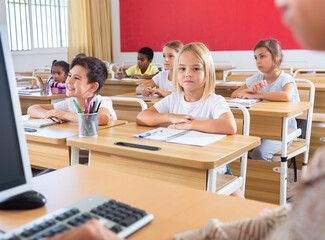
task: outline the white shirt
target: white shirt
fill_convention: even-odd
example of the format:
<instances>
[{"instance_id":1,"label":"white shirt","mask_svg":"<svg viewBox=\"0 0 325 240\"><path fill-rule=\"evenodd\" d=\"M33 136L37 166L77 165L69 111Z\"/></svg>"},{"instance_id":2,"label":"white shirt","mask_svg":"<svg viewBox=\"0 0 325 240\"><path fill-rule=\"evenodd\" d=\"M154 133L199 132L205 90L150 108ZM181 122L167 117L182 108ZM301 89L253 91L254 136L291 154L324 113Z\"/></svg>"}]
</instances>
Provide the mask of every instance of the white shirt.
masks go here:
<instances>
[{"instance_id":1,"label":"white shirt","mask_svg":"<svg viewBox=\"0 0 325 240\"><path fill-rule=\"evenodd\" d=\"M73 99L76 99L72 97L71 98L67 98L66 100L58 102L53 104L54 109L57 110L61 110L66 112L77 113L79 113L78 112L74 104ZM112 105L112 101L107 97L102 97L99 95L95 95L95 97L91 100L94 101L97 97L97 99L101 99L101 103L100 108L104 108L108 109L108 110L111 115L111 119L116 120L117 118L117 117Z\"/></svg>"},{"instance_id":2,"label":"white shirt","mask_svg":"<svg viewBox=\"0 0 325 240\"><path fill-rule=\"evenodd\" d=\"M172 93L152 106L160 113L184 114L193 116L197 120L203 120L218 119L222 114L227 112L231 112L229 107L227 103L223 97L219 95L214 94L214 93L210 95L207 99L194 102L186 102L184 98L184 93L182 92L178 99L176 93Z\"/></svg>"},{"instance_id":3,"label":"white shirt","mask_svg":"<svg viewBox=\"0 0 325 240\"><path fill-rule=\"evenodd\" d=\"M158 87L164 91L171 92L174 90L173 82L169 80L168 81L168 76L170 72L169 70L165 70L167 71L162 71L160 72L152 78L152 79Z\"/></svg>"}]
</instances>

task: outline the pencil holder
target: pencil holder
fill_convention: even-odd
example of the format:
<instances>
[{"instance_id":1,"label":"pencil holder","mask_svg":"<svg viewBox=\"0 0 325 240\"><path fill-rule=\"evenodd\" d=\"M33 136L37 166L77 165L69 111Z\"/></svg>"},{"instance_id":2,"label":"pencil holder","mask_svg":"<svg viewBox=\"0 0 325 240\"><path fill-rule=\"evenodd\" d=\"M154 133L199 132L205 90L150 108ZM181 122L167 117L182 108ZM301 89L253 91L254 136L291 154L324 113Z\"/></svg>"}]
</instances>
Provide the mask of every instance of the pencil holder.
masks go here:
<instances>
[{"instance_id":1,"label":"pencil holder","mask_svg":"<svg viewBox=\"0 0 325 240\"><path fill-rule=\"evenodd\" d=\"M40 94L43 95L50 95L50 88L48 83L47 82L43 82L45 83L41 86L39 86L40 88Z\"/></svg>"},{"instance_id":2,"label":"pencil holder","mask_svg":"<svg viewBox=\"0 0 325 240\"><path fill-rule=\"evenodd\" d=\"M93 137L98 135L98 114L96 113L89 114L83 113L78 113L79 119L79 125L78 123L79 129L79 136L82 137Z\"/></svg>"}]
</instances>

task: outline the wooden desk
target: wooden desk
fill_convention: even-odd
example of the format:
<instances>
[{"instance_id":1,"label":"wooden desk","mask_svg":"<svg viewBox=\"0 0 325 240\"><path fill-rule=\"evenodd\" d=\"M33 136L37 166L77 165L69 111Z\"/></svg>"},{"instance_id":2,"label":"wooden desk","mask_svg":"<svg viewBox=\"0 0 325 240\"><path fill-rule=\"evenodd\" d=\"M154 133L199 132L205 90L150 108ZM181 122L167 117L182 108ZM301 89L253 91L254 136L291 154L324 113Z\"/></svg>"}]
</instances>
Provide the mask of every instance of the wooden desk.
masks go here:
<instances>
[{"instance_id":1,"label":"wooden desk","mask_svg":"<svg viewBox=\"0 0 325 240\"><path fill-rule=\"evenodd\" d=\"M216 185L216 168L237 158L244 153L252 149L260 144L260 138L256 137L237 135L231 135L219 141L204 147L200 147L134 138L133 135L145 132L155 128L151 127L138 126L134 123L130 123L126 125L104 130L100 132L98 138L88 138L72 137L67 140L67 145L72 147L72 154L79 148L85 148L91 150L91 156L90 165L96 167L134 174L175 183L199 189L215 189ZM160 147L160 151L152 151L136 148L126 147L115 145L114 142L125 142ZM79 160L72 156L72 164Z\"/></svg>"},{"instance_id":2,"label":"wooden desk","mask_svg":"<svg viewBox=\"0 0 325 240\"><path fill-rule=\"evenodd\" d=\"M231 97L231 95L233 92L244 84L244 82L218 82L218 80L215 86L215 93L224 97Z\"/></svg>"},{"instance_id":3,"label":"wooden desk","mask_svg":"<svg viewBox=\"0 0 325 240\"><path fill-rule=\"evenodd\" d=\"M117 101L113 101L113 107L119 119L127 120L129 122L135 122L136 117L139 112L141 112L141 107L138 103L134 102ZM143 99L146 103L148 107L148 108L152 106L157 102L161 100L163 98L140 98ZM136 98L136 93L134 92L130 92L132 93L127 93L115 96L118 97L123 97Z\"/></svg>"},{"instance_id":4,"label":"wooden desk","mask_svg":"<svg viewBox=\"0 0 325 240\"><path fill-rule=\"evenodd\" d=\"M25 136L27 141L27 145L28 149L30 162L33 167L40 168L48 168L57 169L65 167L70 166L70 155L71 157L70 148L66 144L66 138L78 135L78 125L73 123L65 123L63 124L58 124L50 126L37 129L37 132L25 132ZM116 121L112 121L107 125L103 126L99 126L99 131L103 130L103 129L124 124L127 122L118 120Z\"/></svg>"},{"instance_id":5,"label":"wooden desk","mask_svg":"<svg viewBox=\"0 0 325 240\"><path fill-rule=\"evenodd\" d=\"M285 120L286 119L306 110L311 107L311 103L307 102L280 102L262 101L255 104L250 108L248 109L251 117L250 135L254 136L258 136L263 139L280 140L282 139L282 127ZM237 118L241 118L236 116L239 112L238 109L233 109L234 114Z\"/></svg>"},{"instance_id":6,"label":"wooden desk","mask_svg":"<svg viewBox=\"0 0 325 240\"><path fill-rule=\"evenodd\" d=\"M59 99L61 99L66 98L66 94L60 94L44 95L40 95L40 93L34 93L31 95L19 95L20 102L21 106L22 114L27 114L27 110L29 106L37 104L52 104Z\"/></svg>"},{"instance_id":7,"label":"wooden desk","mask_svg":"<svg viewBox=\"0 0 325 240\"><path fill-rule=\"evenodd\" d=\"M216 79L218 80L222 80L224 75L224 71L229 70L235 69L237 67L229 66L215 66Z\"/></svg>"},{"instance_id":8,"label":"wooden desk","mask_svg":"<svg viewBox=\"0 0 325 240\"><path fill-rule=\"evenodd\" d=\"M315 89L315 95L314 108L313 112L316 113L325 113L325 78L323 83L316 82L316 84L314 81ZM300 96L302 95L302 91L304 90L308 90L309 88L307 84L303 83L297 83L297 84L299 91Z\"/></svg>"},{"instance_id":9,"label":"wooden desk","mask_svg":"<svg viewBox=\"0 0 325 240\"><path fill-rule=\"evenodd\" d=\"M127 93L134 92L136 91L136 87L141 83L143 83L149 80L130 81L110 81L108 78L105 82L105 83L101 89L100 88L99 94L103 96L113 96L122 94Z\"/></svg>"},{"instance_id":10,"label":"wooden desk","mask_svg":"<svg viewBox=\"0 0 325 240\"><path fill-rule=\"evenodd\" d=\"M96 168L90 168L85 166L77 165L46 174L33 179L33 185L35 190L45 195L48 201L45 207L36 210L20 211L0 211L0 230L9 231L43 215L73 203L83 198L92 194L96 194L104 196L124 202L145 210L154 214L154 220L149 224L129 237L128 240L159 239L171 238L174 234L201 227L213 218L217 218L225 222L232 221L248 217L258 216L261 210L265 208L274 209L278 206L260 202L215 194L150 179Z\"/></svg>"}]
</instances>

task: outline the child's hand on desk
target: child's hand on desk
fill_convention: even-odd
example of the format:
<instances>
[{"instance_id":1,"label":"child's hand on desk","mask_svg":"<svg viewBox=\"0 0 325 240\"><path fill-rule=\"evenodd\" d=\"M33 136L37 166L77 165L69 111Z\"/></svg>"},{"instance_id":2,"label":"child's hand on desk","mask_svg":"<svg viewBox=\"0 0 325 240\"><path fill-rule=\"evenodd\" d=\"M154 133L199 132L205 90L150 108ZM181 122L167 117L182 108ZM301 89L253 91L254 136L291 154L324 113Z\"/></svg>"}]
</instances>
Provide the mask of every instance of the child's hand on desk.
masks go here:
<instances>
[{"instance_id":1,"label":"child's hand on desk","mask_svg":"<svg viewBox=\"0 0 325 240\"><path fill-rule=\"evenodd\" d=\"M116 234L109 230L98 221L94 219L92 219L86 223L69 231L66 232L47 239L48 240L122 240Z\"/></svg>"},{"instance_id":2,"label":"child's hand on desk","mask_svg":"<svg viewBox=\"0 0 325 240\"><path fill-rule=\"evenodd\" d=\"M170 122L171 124L186 123L190 123L193 119L194 121L194 117L190 115L178 114L170 114Z\"/></svg>"},{"instance_id":3,"label":"child's hand on desk","mask_svg":"<svg viewBox=\"0 0 325 240\"><path fill-rule=\"evenodd\" d=\"M64 122L63 117L65 113L64 111L56 110L52 109L54 110L50 110L45 113L43 117L45 119L47 119L55 122L62 123Z\"/></svg>"},{"instance_id":4,"label":"child's hand on desk","mask_svg":"<svg viewBox=\"0 0 325 240\"><path fill-rule=\"evenodd\" d=\"M152 91L151 87L146 87L148 88L143 88L142 90L142 94L143 96L147 96L152 95Z\"/></svg>"},{"instance_id":5,"label":"child's hand on desk","mask_svg":"<svg viewBox=\"0 0 325 240\"><path fill-rule=\"evenodd\" d=\"M192 120L191 122L183 123L175 123L168 126L168 128L175 129L184 130L188 130L192 129Z\"/></svg>"},{"instance_id":6,"label":"child's hand on desk","mask_svg":"<svg viewBox=\"0 0 325 240\"><path fill-rule=\"evenodd\" d=\"M131 78L137 79L141 79L143 77L140 75L132 75Z\"/></svg>"},{"instance_id":7,"label":"child's hand on desk","mask_svg":"<svg viewBox=\"0 0 325 240\"><path fill-rule=\"evenodd\" d=\"M167 92L160 89L156 89L152 91L151 94L153 96L155 94L159 95L160 97L164 97L168 95L168 93Z\"/></svg>"},{"instance_id":8,"label":"child's hand on desk","mask_svg":"<svg viewBox=\"0 0 325 240\"><path fill-rule=\"evenodd\" d=\"M254 84L249 87L249 91L252 92L257 92L261 90L268 84L266 80L261 80L254 83Z\"/></svg>"},{"instance_id":9,"label":"child's hand on desk","mask_svg":"<svg viewBox=\"0 0 325 240\"><path fill-rule=\"evenodd\" d=\"M236 97L238 98L245 99L252 99L256 98L255 95L256 94L251 93L247 93L243 92L245 93L238 93Z\"/></svg>"}]
</instances>

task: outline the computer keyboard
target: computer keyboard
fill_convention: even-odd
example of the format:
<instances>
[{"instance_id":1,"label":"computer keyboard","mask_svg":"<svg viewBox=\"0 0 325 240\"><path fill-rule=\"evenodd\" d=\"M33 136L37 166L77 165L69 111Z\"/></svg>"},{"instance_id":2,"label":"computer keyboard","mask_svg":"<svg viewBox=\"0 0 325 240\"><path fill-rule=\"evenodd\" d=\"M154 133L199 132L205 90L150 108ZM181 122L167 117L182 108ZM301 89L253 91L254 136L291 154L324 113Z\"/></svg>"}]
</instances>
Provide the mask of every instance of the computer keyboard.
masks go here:
<instances>
[{"instance_id":1,"label":"computer keyboard","mask_svg":"<svg viewBox=\"0 0 325 240\"><path fill-rule=\"evenodd\" d=\"M114 232L120 237L125 238L138 230L153 220L154 216L147 212L121 202L97 195L92 195L66 207L62 208L37 219L1 236L0 239L9 240L23 240L27 239L32 240L36 240L52 236L67 231L72 228L79 226L91 219L94 218L98 219L103 225Z\"/></svg>"}]
</instances>

